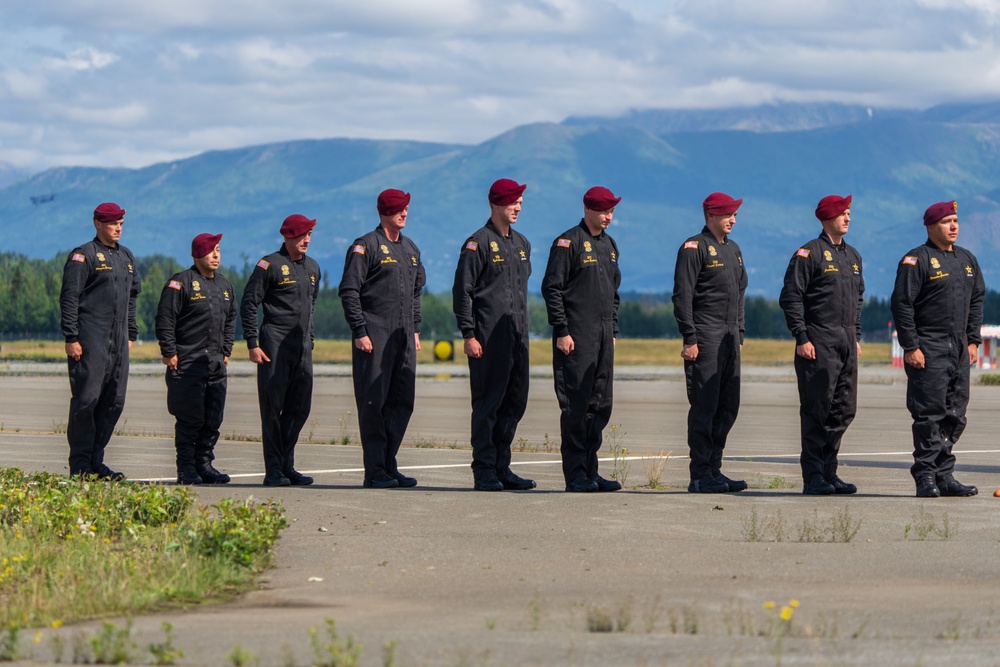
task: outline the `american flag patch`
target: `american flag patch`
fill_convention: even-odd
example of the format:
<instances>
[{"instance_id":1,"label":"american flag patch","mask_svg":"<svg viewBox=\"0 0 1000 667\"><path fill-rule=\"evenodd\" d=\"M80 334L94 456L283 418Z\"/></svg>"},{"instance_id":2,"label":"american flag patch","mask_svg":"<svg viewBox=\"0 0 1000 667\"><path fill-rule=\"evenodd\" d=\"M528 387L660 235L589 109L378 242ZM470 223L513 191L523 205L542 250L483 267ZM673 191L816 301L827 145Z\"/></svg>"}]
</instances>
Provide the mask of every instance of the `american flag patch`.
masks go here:
<instances>
[{"instance_id":1,"label":"american flag patch","mask_svg":"<svg viewBox=\"0 0 1000 667\"><path fill-rule=\"evenodd\" d=\"M905 256L902 261L902 264L910 265L914 266L917 265L917 256Z\"/></svg>"},{"instance_id":2,"label":"american flag patch","mask_svg":"<svg viewBox=\"0 0 1000 667\"><path fill-rule=\"evenodd\" d=\"M85 263L86 259L84 255L80 253L73 253L71 256L71 261Z\"/></svg>"},{"instance_id":3,"label":"american flag patch","mask_svg":"<svg viewBox=\"0 0 1000 667\"><path fill-rule=\"evenodd\" d=\"M351 248L352 252L364 255L366 252L366 250L364 246L360 244L356 244Z\"/></svg>"},{"instance_id":4,"label":"american flag patch","mask_svg":"<svg viewBox=\"0 0 1000 667\"><path fill-rule=\"evenodd\" d=\"M796 256L807 258L810 256L810 250L806 248L801 248L796 252Z\"/></svg>"},{"instance_id":5,"label":"american flag patch","mask_svg":"<svg viewBox=\"0 0 1000 667\"><path fill-rule=\"evenodd\" d=\"M556 243L556 247L569 248L571 244L570 239L559 238Z\"/></svg>"},{"instance_id":6,"label":"american flag patch","mask_svg":"<svg viewBox=\"0 0 1000 667\"><path fill-rule=\"evenodd\" d=\"M259 267L265 270L269 268L270 264L267 260L263 259L262 259L257 263L257 267Z\"/></svg>"},{"instance_id":7,"label":"american flag patch","mask_svg":"<svg viewBox=\"0 0 1000 667\"><path fill-rule=\"evenodd\" d=\"M474 241L468 241L466 245L465 244L465 249L472 251L476 251L478 248L478 243Z\"/></svg>"},{"instance_id":8,"label":"american flag patch","mask_svg":"<svg viewBox=\"0 0 1000 667\"><path fill-rule=\"evenodd\" d=\"M175 280L170 280L168 284L168 287L175 290L181 290L182 288L181 284L179 281Z\"/></svg>"},{"instance_id":9,"label":"american flag patch","mask_svg":"<svg viewBox=\"0 0 1000 667\"><path fill-rule=\"evenodd\" d=\"M698 242L693 240L692 241L688 241L683 245L684 249L697 249L698 247Z\"/></svg>"}]
</instances>

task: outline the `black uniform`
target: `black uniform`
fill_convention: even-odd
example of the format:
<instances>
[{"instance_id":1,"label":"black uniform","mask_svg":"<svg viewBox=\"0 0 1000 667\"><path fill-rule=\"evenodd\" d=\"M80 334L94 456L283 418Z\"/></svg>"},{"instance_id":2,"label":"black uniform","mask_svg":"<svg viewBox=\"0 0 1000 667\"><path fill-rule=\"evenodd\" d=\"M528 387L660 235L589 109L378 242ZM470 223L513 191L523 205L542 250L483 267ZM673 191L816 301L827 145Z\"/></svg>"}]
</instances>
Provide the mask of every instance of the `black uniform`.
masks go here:
<instances>
[{"instance_id":1,"label":"black uniform","mask_svg":"<svg viewBox=\"0 0 1000 667\"><path fill-rule=\"evenodd\" d=\"M929 473L940 480L951 476L956 458L950 452L966 427L966 409L969 398L969 344L980 345L985 284L976 258L967 249L957 246L946 252L929 241L905 254L898 267L891 306L899 343L906 352L921 349L925 358L925 368L917 369L907 364L907 406L913 419L914 463L910 470L916 480Z\"/></svg>"},{"instance_id":2,"label":"black uniform","mask_svg":"<svg viewBox=\"0 0 1000 667\"><path fill-rule=\"evenodd\" d=\"M701 233L688 239L679 249L675 268L673 296L674 315L685 345L698 344L698 358L694 361L684 361L688 400L691 405L688 416L688 443L690 450L690 473L692 481L720 474L724 447L729 433L736 420L740 403L740 348L745 334L744 301L747 278L739 246L728 237L719 243L706 225Z\"/></svg>"},{"instance_id":3,"label":"black uniform","mask_svg":"<svg viewBox=\"0 0 1000 667\"><path fill-rule=\"evenodd\" d=\"M379 227L355 240L348 251L339 292L347 322L355 340L368 335L374 348L369 354L352 347L353 379L364 458L365 479L398 473L396 457L413 410L415 394L416 355L414 334L418 332L421 319L421 293L426 280L419 250L412 240L402 235L394 242L388 239L383 228Z\"/></svg>"},{"instance_id":4,"label":"black uniform","mask_svg":"<svg viewBox=\"0 0 1000 667\"><path fill-rule=\"evenodd\" d=\"M263 452L266 476L273 477L279 473L287 477L294 469L294 446L311 410L313 380L312 353L314 336L313 317L321 275L318 263L307 255L296 261L290 259L287 249L283 245L278 251L261 259L252 272L241 301L241 312L244 336L249 349L260 347L272 361L258 365L257 382L262 424ZM258 331L258 307L263 303L263 323Z\"/></svg>"},{"instance_id":5,"label":"black uniform","mask_svg":"<svg viewBox=\"0 0 1000 667\"><path fill-rule=\"evenodd\" d=\"M66 437L70 447L69 466L71 475L92 473L107 474L108 470L103 462L105 450L124 407L129 369L129 342L137 339L136 298L141 291L141 283L133 254L124 246L107 247L96 238L71 252L64 267L60 299L62 330L66 343L79 342L83 352L79 361L68 359L71 398Z\"/></svg>"},{"instance_id":6,"label":"black uniform","mask_svg":"<svg viewBox=\"0 0 1000 667\"><path fill-rule=\"evenodd\" d=\"M621 279L618 248L612 237L605 232L593 237L582 219L579 225L566 231L552 243L541 290L546 303L549 324L553 327L553 361L555 390L561 410L560 422L562 465L567 485L582 478L594 481L598 478L598 455L605 428L611 417L613 394L614 343L618 331L619 288ZM556 349L556 339L571 335L576 346L569 356Z\"/></svg>"},{"instance_id":7,"label":"black uniform","mask_svg":"<svg viewBox=\"0 0 1000 667\"><path fill-rule=\"evenodd\" d=\"M788 326L798 345L813 343L817 358L811 360L796 355L794 359L800 402L801 445L802 449L800 460L804 481L819 478L829 482L836 476L838 464L837 458L842 437L855 416L857 405L857 347L861 331L860 314L863 302L864 285L861 255L844 241L836 246L825 232L798 250L792 257L787 268L779 301Z\"/></svg>"},{"instance_id":8,"label":"black uniform","mask_svg":"<svg viewBox=\"0 0 1000 667\"><path fill-rule=\"evenodd\" d=\"M483 348L482 358L468 357L472 399L471 442L473 453L472 469L477 478L484 473L495 473L501 481L510 475L511 446L517 426L526 409L529 381L527 282L531 273L530 244L523 235L512 229L506 237L501 235L491 220L466 241L460 253L453 289L453 307L463 339L475 338Z\"/></svg>"},{"instance_id":9,"label":"black uniform","mask_svg":"<svg viewBox=\"0 0 1000 667\"><path fill-rule=\"evenodd\" d=\"M236 300L233 285L220 273L216 272L213 278L207 278L194 267L171 276L161 292L156 319L156 332L162 357L178 357L176 370L166 369L167 401L168 410L175 418L175 442L178 472L197 473L210 469L222 422L227 390L227 373L225 358L231 357L234 339L236 314Z\"/></svg>"}]
</instances>

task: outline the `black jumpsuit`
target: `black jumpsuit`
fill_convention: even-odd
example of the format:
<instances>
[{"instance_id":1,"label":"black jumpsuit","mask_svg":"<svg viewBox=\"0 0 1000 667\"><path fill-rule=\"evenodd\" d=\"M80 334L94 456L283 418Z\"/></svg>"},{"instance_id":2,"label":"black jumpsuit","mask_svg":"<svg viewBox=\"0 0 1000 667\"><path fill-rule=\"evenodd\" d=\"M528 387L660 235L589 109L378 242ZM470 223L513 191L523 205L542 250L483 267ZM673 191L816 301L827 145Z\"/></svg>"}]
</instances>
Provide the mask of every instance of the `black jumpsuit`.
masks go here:
<instances>
[{"instance_id":1,"label":"black jumpsuit","mask_svg":"<svg viewBox=\"0 0 1000 667\"><path fill-rule=\"evenodd\" d=\"M675 267L673 297L674 315L685 345L698 344L698 358L694 361L684 361L688 400L691 406L688 415L688 443L690 450L690 473L692 481L720 474L724 447L729 433L737 418L740 402L740 348L745 334L744 301L747 279L739 246L727 237L720 243L706 226L701 233L688 239L679 249Z\"/></svg>"},{"instance_id":2,"label":"black jumpsuit","mask_svg":"<svg viewBox=\"0 0 1000 667\"><path fill-rule=\"evenodd\" d=\"M905 254L898 266L891 306L899 343L906 352L921 349L925 359L925 367L921 370L905 364L907 379L907 406L913 419L914 463L910 470L915 479L928 474L935 475L939 481L953 472L955 460L952 449L966 427L966 410L969 398L970 359L968 344L980 345L985 284L976 258L967 249L957 246L946 252L929 241Z\"/></svg>"},{"instance_id":3,"label":"black jumpsuit","mask_svg":"<svg viewBox=\"0 0 1000 667\"><path fill-rule=\"evenodd\" d=\"M531 273L530 244L524 236L512 229L507 237L502 236L490 220L467 240L460 253L453 289L453 308L463 339L475 338L482 346L482 358L468 357L472 400L471 443L473 454L472 468L475 476L494 472L501 481L510 475L511 446L517 426L526 409L529 383L527 282Z\"/></svg>"},{"instance_id":4,"label":"black jumpsuit","mask_svg":"<svg viewBox=\"0 0 1000 667\"><path fill-rule=\"evenodd\" d=\"M593 237L582 219L579 225L566 231L552 243L541 290L547 307L549 325L553 326L553 361L555 390L561 411L560 421L562 466L567 485L582 478L596 480L598 476L598 452L602 443L603 431L611 418L613 398L614 343L618 331L617 319L621 278L618 249L612 237L605 232ZM557 338L571 335L576 346L568 356L556 348Z\"/></svg>"},{"instance_id":5,"label":"black jumpsuit","mask_svg":"<svg viewBox=\"0 0 1000 667\"><path fill-rule=\"evenodd\" d=\"M162 357L178 356L177 370L166 369L167 403L169 413L175 417L175 442L178 472L199 472L209 467L214 459L214 447L220 435L227 390L227 370L224 359L231 356L234 341L236 312L236 298L232 283L219 272L209 279L193 267L171 276L161 292L156 319L156 333Z\"/></svg>"},{"instance_id":6,"label":"black jumpsuit","mask_svg":"<svg viewBox=\"0 0 1000 667\"><path fill-rule=\"evenodd\" d=\"M70 450L69 463L70 474L108 473L104 462L104 452L124 407L129 369L129 342L137 339L136 298L142 288L133 253L124 246L107 247L96 238L71 252L64 267L60 299L62 330L66 343L80 342L82 355L79 361L68 359L71 394L67 433Z\"/></svg>"},{"instance_id":7,"label":"black jumpsuit","mask_svg":"<svg viewBox=\"0 0 1000 667\"><path fill-rule=\"evenodd\" d=\"M353 376L366 480L383 475L394 476L398 471L396 457L414 408L416 359L414 334L418 332L421 319L421 295L426 279L418 248L409 238L402 235L394 242L388 239L383 228L379 227L355 240L348 251L339 292L347 322L355 340L368 335L374 348L369 354L352 347Z\"/></svg>"},{"instance_id":8,"label":"black jumpsuit","mask_svg":"<svg viewBox=\"0 0 1000 667\"><path fill-rule=\"evenodd\" d=\"M261 415L264 464L267 476L285 475L294 470L294 447L311 410L313 381L312 350L314 337L313 318L321 274L317 261L307 256L293 262L284 245L277 251L261 259L252 272L241 301L241 312L244 336L249 349L260 347L271 361L257 366L258 397ZM263 304L263 323L258 330L258 307Z\"/></svg>"},{"instance_id":9,"label":"black jumpsuit","mask_svg":"<svg viewBox=\"0 0 1000 667\"><path fill-rule=\"evenodd\" d=\"M829 482L836 475L841 439L857 413L857 344L860 338L864 285L861 255L844 241L835 246L824 231L820 236L801 247L790 259L779 300L787 325L798 345L813 343L817 357L812 360L795 355L794 362L800 399L801 451L800 461L804 482L819 478Z\"/></svg>"}]
</instances>

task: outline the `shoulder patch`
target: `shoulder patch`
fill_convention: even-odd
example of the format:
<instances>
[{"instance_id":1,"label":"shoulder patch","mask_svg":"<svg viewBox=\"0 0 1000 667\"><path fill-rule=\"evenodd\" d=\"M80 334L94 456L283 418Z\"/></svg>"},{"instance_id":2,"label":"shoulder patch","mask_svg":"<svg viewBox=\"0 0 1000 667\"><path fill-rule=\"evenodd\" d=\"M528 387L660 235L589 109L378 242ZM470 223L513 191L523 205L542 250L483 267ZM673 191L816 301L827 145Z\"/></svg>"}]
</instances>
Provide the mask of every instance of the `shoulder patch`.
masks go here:
<instances>
[{"instance_id":1,"label":"shoulder patch","mask_svg":"<svg viewBox=\"0 0 1000 667\"><path fill-rule=\"evenodd\" d=\"M352 246L351 251L355 253L364 255L366 252L365 246L361 244L356 244Z\"/></svg>"},{"instance_id":2,"label":"shoulder patch","mask_svg":"<svg viewBox=\"0 0 1000 667\"><path fill-rule=\"evenodd\" d=\"M168 284L168 287L175 290L181 290L182 286L180 282L176 280L170 280Z\"/></svg>"},{"instance_id":3,"label":"shoulder patch","mask_svg":"<svg viewBox=\"0 0 1000 667\"><path fill-rule=\"evenodd\" d=\"M80 253L73 253L70 258L71 261L85 263L86 259L84 254Z\"/></svg>"},{"instance_id":4,"label":"shoulder patch","mask_svg":"<svg viewBox=\"0 0 1000 667\"><path fill-rule=\"evenodd\" d=\"M559 238L556 242L557 247L565 248L569 248L571 245L571 239Z\"/></svg>"},{"instance_id":5,"label":"shoulder patch","mask_svg":"<svg viewBox=\"0 0 1000 667\"><path fill-rule=\"evenodd\" d=\"M918 259L916 256L910 256L908 255L903 258L901 263L907 265L916 266Z\"/></svg>"},{"instance_id":6,"label":"shoulder patch","mask_svg":"<svg viewBox=\"0 0 1000 667\"><path fill-rule=\"evenodd\" d=\"M807 258L810 256L810 249L806 248L800 248L795 254L800 257Z\"/></svg>"},{"instance_id":7,"label":"shoulder patch","mask_svg":"<svg viewBox=\"0 0 1000 667\"><path fill-rule=\"evenodd\" d=\"M270 263L265 259L261 259L257 264L256 266L261 268L265 270L268 270Z\"/></svg>"},{"instance_id":8,"label":"shoulder patch","mask_svg":"<svg viewBox=\"0 0 1000 667\"><path fill-rule=\"evenodd\" d=\"M696 240L692 240L685 242L683 248L686 249L697 249L698 247L698 241Z\"/></svg>"},{"instance_id":9,"label":"shoulder patch","mask_svg":"<svg viewBox=\"0 0 1000 667\"><path fill-rule=\"evenodd\" d=\"M466 243L465 248L467 250L474 251L478 250L478 243L475 241L470 240Z\"/></svg>"}]
</instances>

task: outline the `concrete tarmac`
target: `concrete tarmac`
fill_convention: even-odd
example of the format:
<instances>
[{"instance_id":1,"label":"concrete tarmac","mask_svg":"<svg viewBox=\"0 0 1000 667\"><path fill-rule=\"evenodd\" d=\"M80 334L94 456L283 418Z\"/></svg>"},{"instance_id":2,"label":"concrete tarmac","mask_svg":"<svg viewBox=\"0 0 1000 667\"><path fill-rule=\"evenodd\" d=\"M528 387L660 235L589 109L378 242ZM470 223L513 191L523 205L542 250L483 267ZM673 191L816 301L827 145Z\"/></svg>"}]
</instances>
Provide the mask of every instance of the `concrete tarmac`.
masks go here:
<instances>
[{"instance_id":1,"label":"concrete tarmac","mask_svg":"<svg viewBox=\"0 0 1000 667\"><path fill-rule=\"evenodd\" d=\"M363 490L351 380L342 367L317 373L312 414L297 448L297 467L317 479L307 488L264 489L253 371L236 366L215 466L235 476L228 486L194 488L204 505L226 497L282 500L291 523L276 547L275 568L261 576L257 589L230 603L154 614L133 621L138 645L162 641L161 622L170 621L186 664L223 665L234 644L258 654L260 665L312 665L308 630L333 617L341 634L352 634L364 647L361 665L383 665L382 645L397 640L395 665L1000 665L1000 619L996 619L1000 558L998 441L1000 388L974 386L967 430L956 448L958 478L981 489L978 497L923 500L912 497L910 425L902 369L866 369L859 397L860 412L843 442L841 476L859 486L857 496L803 497L798 460L798 402L791 368L744 369L742 410L726 451L725 474L750 481L752 488L740 494L688 495L685 432L687 406L683 382L675 369L618 369L612 425L629 458L625 491L611 494L564 494L558 451L558 411L550 377L539 367L533 378L529 406L514 448L515 471L539 482L531 492L478 493L471 490L468 381L460 366L424 368L418 382L416 409L399 462L421 484L413 489ZM4 466L66 472L65 422L70 392L63 367L31 366L0 373L0 460ZM160 369L147 365L132 372L125 413L106 458L133 479L170 480L175 476L172 428ZM762 607L769 600L781 605L798 599L789 637L770 626L777 612ZM659 490L650 490L647 470L661 453L666 457ZM599 633L587 629L604 614L624 628L621 632ZM915 527L932 524L942 531L946 517L950 533L919 539ZM602 475L610 476L613 461L601 460Z\"/></svg>"}]
</instances>

